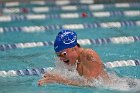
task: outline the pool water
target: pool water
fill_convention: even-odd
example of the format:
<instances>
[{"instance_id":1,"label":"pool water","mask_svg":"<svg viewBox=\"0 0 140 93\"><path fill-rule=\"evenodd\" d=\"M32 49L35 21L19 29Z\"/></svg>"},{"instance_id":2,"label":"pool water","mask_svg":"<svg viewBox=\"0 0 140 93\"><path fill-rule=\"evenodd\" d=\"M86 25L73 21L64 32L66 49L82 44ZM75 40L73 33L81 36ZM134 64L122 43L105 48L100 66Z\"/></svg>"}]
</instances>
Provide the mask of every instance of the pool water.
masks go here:
<instances>
[{"instance_id":1,"label":"pool water","mask_svg":"<svg viewBox=\"0 0 140 93\"><path fill-rule=\"evenodd\" d=\"M16 20L5 22L0 21L0 28L5 30L2 34L0 29L0 45L7 44L13 44L31 42L42 42L46 41L49 42L54 40L56 35L63 27L59 29L45 29L45 31L34 32L18 31L13 31L9 28L15 27L34 26L45 26L49 25L51 26L55 25L76 24L90 24L97 23L99 24L103 22L115 22L128 21L137 22L140 20L140 16L120 16L100 17L90 17L89 16L82 18L83 17L67 19L61 18L53 18L33 20ZM99 87L82 87L66 85L58 84L50 84L42 86L38 86L37 83L41 76L17 76L13 77L11 76L9 77L0 77L0 93L63 93L61 92L68 93L86 93L84 92L91 93L139 93L140 91L137 87L137 92L135 89L131 90L124 89L120 86L125 86L123 85L115 86L116 89L111 88ZM0 71L17 70L37 68L41 68L54 67L55 63L56 56L53 49L52 45L48 46L37 47L25 48L20 48L4 50L0 49ZM82 45L82 47L87 48L91 48L95 50L99 54L101 58L104 63L109 62L123 60L127 60L131 59L132 60L139 59L140 51L140 39L135 42L129 43L122 43L116 44L114 43L100 44ZM77 33L79 39L92 39L107 38L127 36L140 36L140 25L135 25L125 26L125 25L121 27L116 27L104 28L100 26L99 27L91 28L89 25L89 28L78 29L74 29ZM133 78L140 79L140 66L127 66L129 67L124 67L112 68L108 70L115 73L117 76L123 78ZM82 14L82 12L86 12L88 15L92 12L88 9L83 10L69 11L57 11L57 10L46 12L42 12L42 14L54 15L58 15L64 13L77 13ZM140 7L136 5L136 7L119 8L115 7L109 8L105 8L104 10L92 11L93 12L116 11L121 11L132 10L139 11ZM24 4L19 4L21 5L16 8L25 6L30 9L34 7L39 7L39 5ZM7 14L3 12L3 16L10 15L20 15L35 14L31 11L27 13ZM0 10L3 10L6 6L2 5ZM47 5L52 8L57 6L51 6Z\"/></svg>"}]
</instances>

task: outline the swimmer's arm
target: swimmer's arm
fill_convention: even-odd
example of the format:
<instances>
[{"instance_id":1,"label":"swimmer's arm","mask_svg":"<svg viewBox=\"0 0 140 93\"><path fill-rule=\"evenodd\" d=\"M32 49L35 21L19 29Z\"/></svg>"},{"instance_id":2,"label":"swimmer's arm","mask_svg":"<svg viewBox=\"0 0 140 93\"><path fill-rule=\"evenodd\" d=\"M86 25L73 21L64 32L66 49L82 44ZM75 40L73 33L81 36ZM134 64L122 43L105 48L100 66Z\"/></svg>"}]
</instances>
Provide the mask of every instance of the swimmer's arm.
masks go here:
<instances>
[{"instance_id":1,"label":"swimmer's arm","mask_svg":"<svg viewBox=\"0 0 140 93\"><path fill-rule=\"evenodd\" d=\"M85 86L84 81L80 81L72 80L64 78L61 78L61 79L57 81L57 83L69 85L78 86L84 86L84 84Z\"/></svg>"},{"instance_id":2,"label":"swimmer's arm","mask_svg":"<svg viewBox=\"0 0 140 93\"><path fill-rule=\"evenodd\" d=\"M72 80L62 77L58 75L47 75L46 77L40 80L39 79L38 85L41 85L49 83L57 83L69 85L78 86L85 86L84 82L86 81L82 80L84 81L78 81Z\"/></svg>"}]
</instances>

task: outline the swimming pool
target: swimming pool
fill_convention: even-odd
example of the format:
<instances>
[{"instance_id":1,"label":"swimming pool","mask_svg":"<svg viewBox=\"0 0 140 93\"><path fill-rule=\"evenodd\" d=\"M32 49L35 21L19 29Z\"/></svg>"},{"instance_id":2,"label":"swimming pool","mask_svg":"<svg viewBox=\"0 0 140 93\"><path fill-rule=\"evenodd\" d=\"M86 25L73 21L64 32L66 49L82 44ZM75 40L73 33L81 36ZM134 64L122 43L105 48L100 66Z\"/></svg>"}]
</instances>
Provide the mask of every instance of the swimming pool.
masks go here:
<instances>
[{"instance_id":1,"label":"swimming pool","mask_svg":"<svg viewBox=\"0 0 140 93\"><path fill-rule=\"evenodd\" d=\"M48 93L46 92L55 93L59 93L63 92L70 93L86 93L84 92L93 93L134 93L134 90L130 90L124 91L121 87L125 85L116 86L116 89L107 88L101 87L97 88L91 87L79 87L57 84L51 84L40 87L38 87L37 82L41 77L41 76L36 75L42 73L40 72L45 70L39 69L40 68L54 67L55 55L52 45L55 37L59 30L64 28L67 29L73 29L77 32L78 36L79 42L83 47L87 48L91 48L97 51L101 58L104 63L112 62L116 61L125 62L128 60L136 61L137 65L140 64L139 60L140 50L139 45L140 47L140 31L139 33L140 25L140 3L102 4L95 4L90 0L89 1L91 2L87 3L81 2L80 4L75 2L70 3L66 2L61 3L57 3L49 5L47 3L37 2L38 3L33 2L27 5L22 3L18 3L6 4L4 3L0 5L1 8L0 11L4 14L0 16L0 71L6 71L13 70L18 72L18 76L12 76L13 74L8 74L8 76L3 72L0 75L0 93ZM121 77L140 78L140 66L125 66L123 67L116 67L108 69L114 72ZM30 69L33 69L34 74L29 76ZM83 12L87 14L84 17Z\"/></svg>"}]
</instances>

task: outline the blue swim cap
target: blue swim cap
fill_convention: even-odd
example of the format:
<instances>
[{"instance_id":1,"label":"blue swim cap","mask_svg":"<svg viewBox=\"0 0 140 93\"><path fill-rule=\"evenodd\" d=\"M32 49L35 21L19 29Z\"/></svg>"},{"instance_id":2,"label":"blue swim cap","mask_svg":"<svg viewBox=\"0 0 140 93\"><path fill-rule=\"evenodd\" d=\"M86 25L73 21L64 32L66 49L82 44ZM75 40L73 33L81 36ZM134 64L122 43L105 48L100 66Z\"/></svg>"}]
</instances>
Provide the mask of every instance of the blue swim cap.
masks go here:
<instances>
[{"instance_id":1,"label":"blue swim cap","mask_svg":"<svg viewBox=\"0 0 140 93\"><path fill-rule=\"evenodd\" d=\"M55 52L59 52L65 49L70 48L71 48L77 45L77 35L74 31L68 30L63 30L61 31L60 31L56 37L55 41L54 42L54 48Z\"/></svg>"}]
</instances>

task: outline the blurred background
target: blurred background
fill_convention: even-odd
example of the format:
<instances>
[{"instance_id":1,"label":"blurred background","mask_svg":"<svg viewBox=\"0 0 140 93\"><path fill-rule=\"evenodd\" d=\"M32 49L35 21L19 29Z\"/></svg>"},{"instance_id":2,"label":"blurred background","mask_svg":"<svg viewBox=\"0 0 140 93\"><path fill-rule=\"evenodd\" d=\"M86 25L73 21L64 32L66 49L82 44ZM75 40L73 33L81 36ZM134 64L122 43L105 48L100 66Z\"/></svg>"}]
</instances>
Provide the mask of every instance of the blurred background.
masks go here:
<instances>
[{"instance_id":1,"label":"blurred background","mask_svg":"<svg viewBox=\"0 0 140 93\"><path fill-rule=\"evenodd\" d=\"M100 56L104 64L110 62L118 62L108 66L112 67L108 70L115 72L118 76L123 77L135 78L140 79L140 56L139 58L140 52L140 0L0 0L0 93L44 93L48 92L55 93L60 93L64 92L69 93L86 93L84 92L93 93L123 93L125 92L121 90L126 89L125 93L135 93L133 90L130 90L122 84L113 87L117 89L107 89L102 87L100 88L76 87L57 84L52 84L41 87L37 87L37 81L41 78L41 74L46 70L43 68L53 67L55 66L56 58L53 47L53 42L58 32L63 29L70 29L76 31L78 37L78 41L82 47L94 49Z\"/></svg>"}]
</instances>

